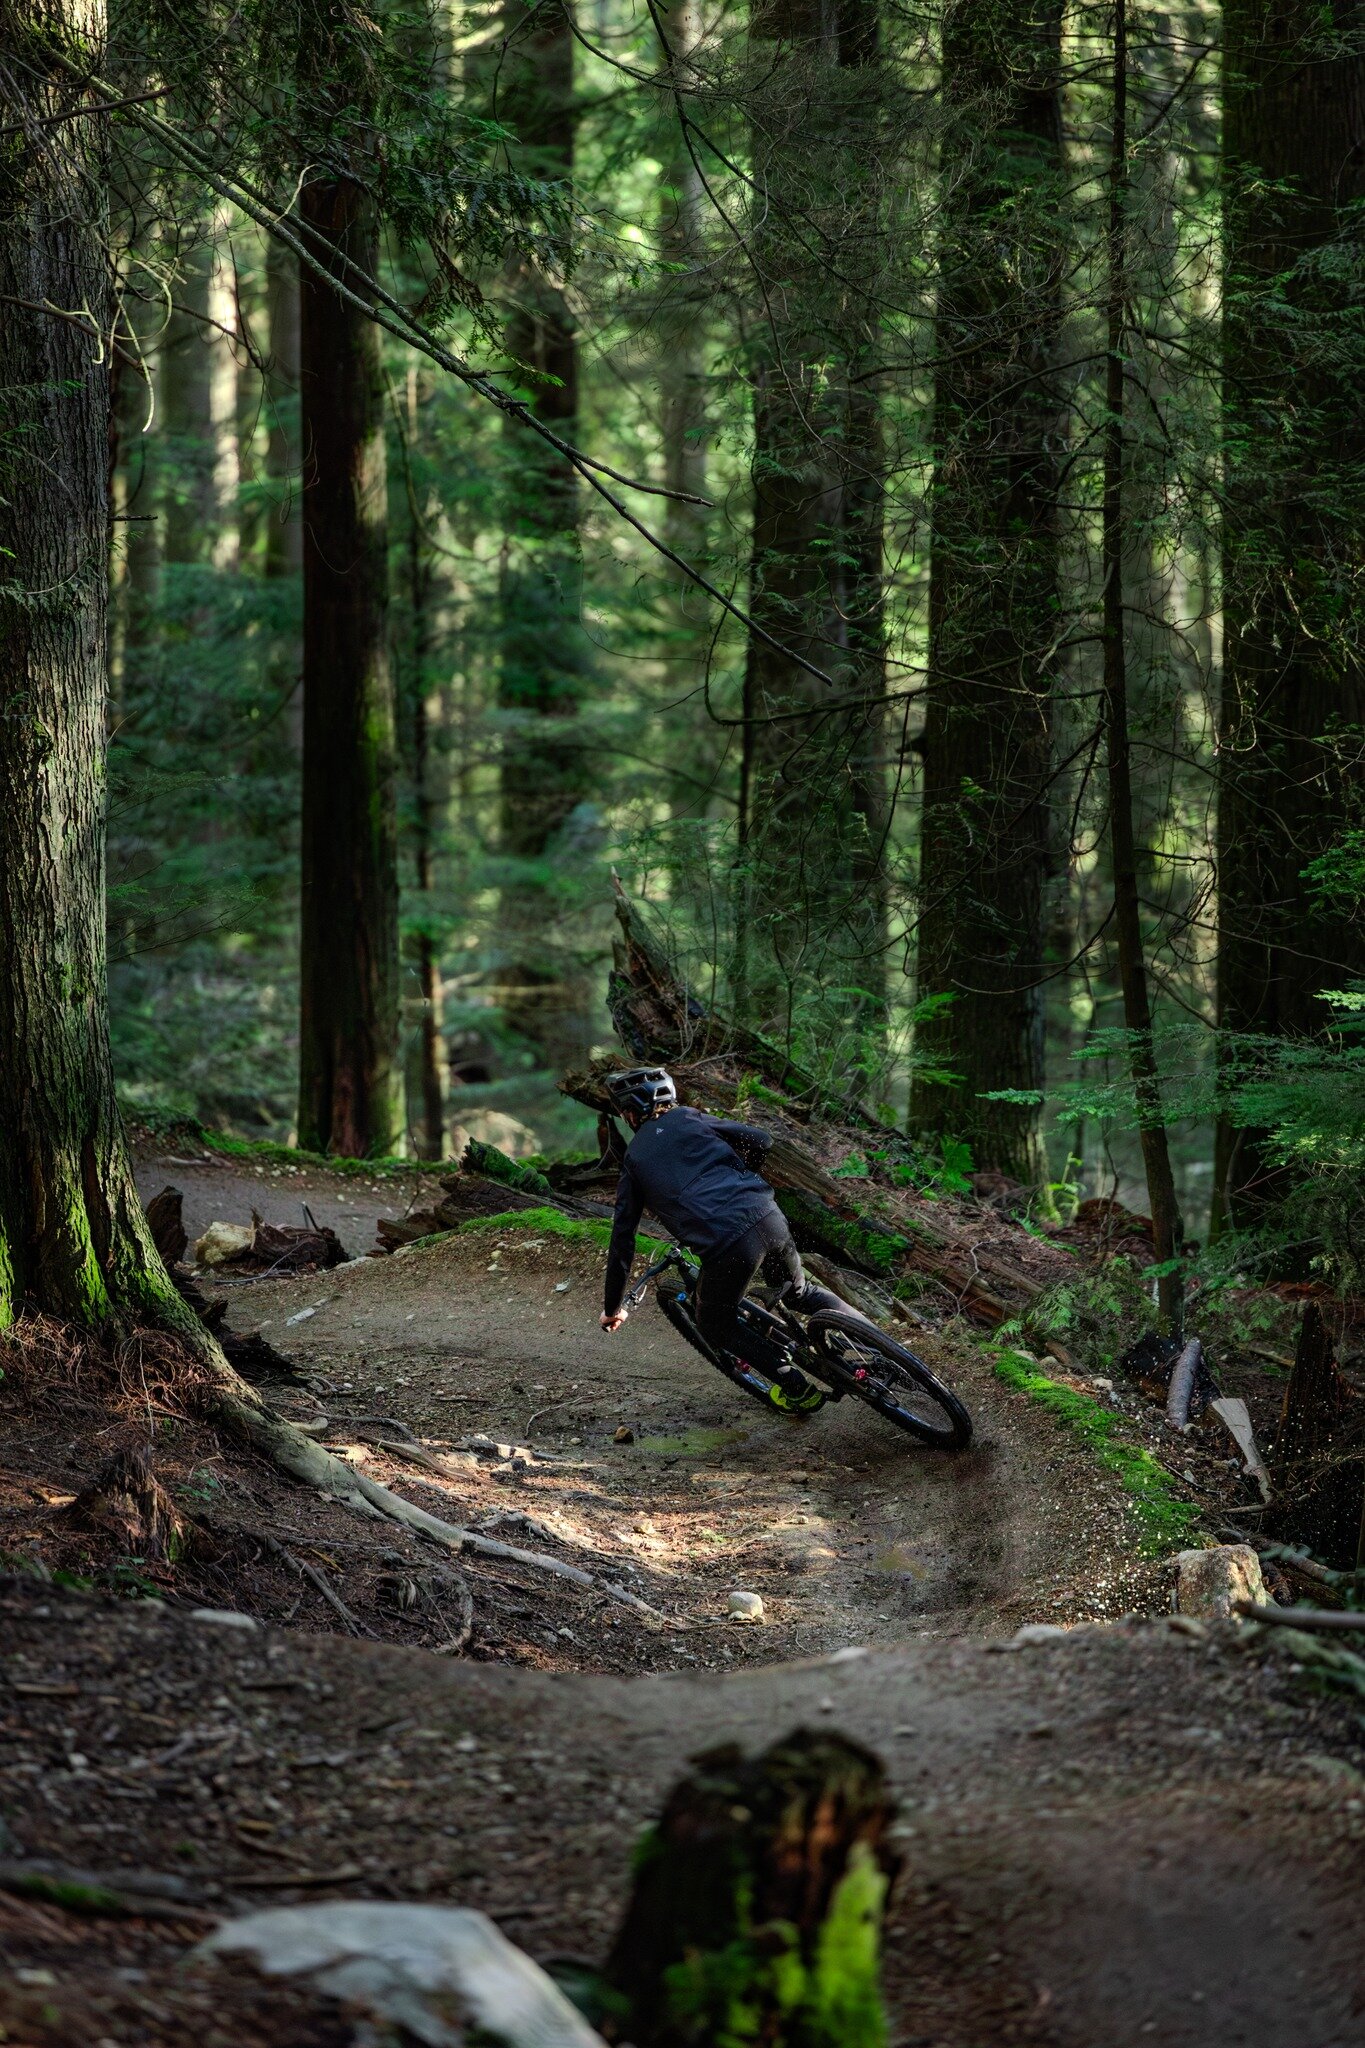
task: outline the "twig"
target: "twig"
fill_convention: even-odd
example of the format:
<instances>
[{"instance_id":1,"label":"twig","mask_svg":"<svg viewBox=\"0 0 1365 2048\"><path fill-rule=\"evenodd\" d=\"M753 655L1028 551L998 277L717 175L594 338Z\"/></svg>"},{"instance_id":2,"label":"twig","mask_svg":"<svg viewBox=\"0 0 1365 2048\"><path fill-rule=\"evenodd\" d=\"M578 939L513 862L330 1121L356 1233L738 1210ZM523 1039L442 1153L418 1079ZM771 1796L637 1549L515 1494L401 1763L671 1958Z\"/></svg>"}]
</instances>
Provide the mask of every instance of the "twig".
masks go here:
<instances>
[{"instance_id":1,"label":"twig","mask_svg":"<svg viewBox=\"0 0 1365 2048\"><path fill-rule=\"evenodd\" d=\"M180 1879L170 1874L135 1872L104 1875L37 1859L0 1862L0 1890L89 1916L177 1921L220 1918Z\"/></svg>"},{"instance_id":2,"label":"twig","mask_svg":"<svg viewBox=\"0 0 1365 2048\"><path fill-rule=\"evenodd\" d=\"M1351 1611L1333 1611L1304 1607L1284 1607L1266 1606L1247 1600L1239 1600L1233 1604L1238 1614L1267 1624L1327 1632L1365 1632L1365 1612Z\"/></svg>"},{"instance_id":3,"label":"twig","mask_svg":"<svg viewBox=\"0 0 1365 2048\"><path fill-rule=\"evenodd\" d=\"M420 1444L395 1442L376 1438L374 1447L390 1455L427 1469L439 1476L451 1479L462 1476L461 1470L428 1450ZM464 1468L464 1473L477 1469L477 1460L471 1452L468 1466Z\"/></svg>"},{"instance_id":4,"label":"twig","mask_svg":"<svg viewBox=\"0 0 1365 2048\"><path fill-rule=\"evenodd\" d=\"M276 1539L268 1534L263 1538L268 1548L316 1588L353 1634L375 1639L374 1632L360 1622L330 1585L322 1573L306 1560L298 1558Z\"/></svg>"},{"instance_id":5,"label":"twig","mask_svg":"<svg viewBox=\"0 0 1365 2048\"><path fill-rule=\"evenodd\" d=\"M451 1572L443 1578L442 1584L453 1585L458 1598L460 1610L458 1635L452 1630L443 1612L429 1588L425 1589L428 1602L447 1635L451 1654L458 1655L466 1648L472 1636L474 1623L474 1605L472 1592L467 1581L461 1573Z\"/></svg>"},{"instance_id":6,"label":"twig","mask_svg":"<svg viewBox=\"0 0 1365 2048\"><path fill-rule=\"evenodd\" d=\"M524 1432L528 1439L536 1422L549 1414L569 1405L572 1398L579 1390L579 1383L575 1383L567 1389L565 1394L530 1415Z\"/></svg>"}]
</instances>

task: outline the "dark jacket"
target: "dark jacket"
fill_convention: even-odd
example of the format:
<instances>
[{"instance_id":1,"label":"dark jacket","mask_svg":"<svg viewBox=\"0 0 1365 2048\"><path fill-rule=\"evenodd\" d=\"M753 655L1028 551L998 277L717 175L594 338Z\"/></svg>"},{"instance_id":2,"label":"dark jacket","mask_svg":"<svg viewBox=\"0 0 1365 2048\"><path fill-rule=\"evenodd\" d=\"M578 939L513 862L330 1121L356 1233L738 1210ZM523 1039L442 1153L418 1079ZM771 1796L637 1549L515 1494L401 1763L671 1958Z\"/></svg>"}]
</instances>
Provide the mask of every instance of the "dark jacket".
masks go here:
<instances>
[{"instance_id":1,"label":"dark jacket","mask_svg":"<svg viewBox=\"0 0 1365 2048\"><path fill-rule=\"evenodd\" d=\"M688 1108L676 1107L642 1125L627 1150L620 1177L605 1282L605 1312L610 1315L620 1307L634 1255L636 1233L645 1208L657 1217L674 1239L707 1259L725 1249L762 1218L778 1212L772 1188L743 1162L760 1160L773 1142L766 1133L737 1122L718 1120Z\"/></svg>"}]
</instances>

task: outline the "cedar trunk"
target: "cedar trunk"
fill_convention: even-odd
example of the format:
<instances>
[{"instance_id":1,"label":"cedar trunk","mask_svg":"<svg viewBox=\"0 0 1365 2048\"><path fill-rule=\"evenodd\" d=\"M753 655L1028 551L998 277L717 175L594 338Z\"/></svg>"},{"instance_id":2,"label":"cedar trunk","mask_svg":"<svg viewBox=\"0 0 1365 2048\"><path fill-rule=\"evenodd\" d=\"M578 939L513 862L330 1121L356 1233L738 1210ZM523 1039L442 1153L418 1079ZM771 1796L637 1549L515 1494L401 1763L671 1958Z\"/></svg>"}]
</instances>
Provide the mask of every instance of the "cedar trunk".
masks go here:
<instances>
[{"instance_id":1,"label":"cedar trunk","mask_svg":"<svg viewBox=\"0 0 1365 2048\"><path fill-rule=\"evenodd\" d=\"M917 985L918 998L949 997L917 1025L911 1125L926 1136L968 1138L978 1163L1031 1185L1046 1177L1037 1106L981 1100L988 1091L1041 1092L1044 1082L1045 885L1049 867L1050 700L1057 632L1058 482L1063 430L1052 364L1061 309L1061 246L1055 218L1062 182L1060 7L1056 0L955 0L944 24L943 87L960 165L942 243L939 292L928 682L924 730Z\"/></svg>"},{"instance_id":2,"label":"cedar trunk","mask_svg":"<svg viewBox=\"0 0 1365 2048\"><path fill-rule=\"evenodd\" d=\"M885 795L882 513L884 469L879 398L867 370L880 344L881 289L889 258L880 215L884 109L875 0L848 0L826 10L808 0L764 0L751 19L754 220L746 244L759 286L750 352L753 395L752 514L749 609L761 633L750 633L743 685L734 997L737 1013L790 1036L798 986L824 983L837 988L843 1017L856 1028L880 1021L883 976ZM847 1063L861 1061L867 1049L852 1039L838 1048Z\"/></svg>"},{"instance_id":3,"label":"cedar trunk","mask_svg":"<svg viewBox=\"0 0 1365 2048\"><path fill-rule=\"evenodd\" d=\"M1103 681L1110 844L1114 883L1113 916L1128 1050L1158 1269L1158 1300L1167 1328L1178 1334L1182 1320L1183 1278L1179 1266L1184 1230L1175 1190L1156 1049L1142 929L1132 787L1123 575L1126 454L1125 389L1127 331L1128 141L1127 0L1121 0L1115 14L1106 297L1106 419L1104 432L1102 530L1103 612Z\"/></svg>"},{"instance_id":4,"label":"cedar trunk","mask_svg":"<svg viewBox=\"0 0 1365 2048\"><path fill-rule=\"evenodd\" d=\"M1315 260L1338 236L1354 234L1345 213L1365 199L1365 11L1359 0L1327 10L1304 0L1229 0L1224 8L1225 382L1224 668L1219 748L1218 868L1219 882L1218 1018L1221 1031L1291 1037L1321 1030L1330 1015L1320 995L1365 974L1365 929L1315 897L1303 871L1357 819L1365 681L1356 593L1365 563L1365 510L1360 485L1365 449L1358 358L1327 338L1358 319L1358 264ZM1215 1221L1248 1224L1281 1189L1281 1174L1264 1153L1264 1134L1222 1121L1217 1139Z\"/></svg>"},{"instance_id":5,"label":"cedar trunk","mask_svg":"<svg viewBox=\"0 0 1365 2048\"><path fill-rule=\"evenodd\" d=\"M300 375L303 455L304 721L300 967L299 1143L313 1150L362 1158L393 1151L400 1128L398 1061L398 916L395 711L387 641L387 522L383 375L378 329L309 269L300 280ZM354 183L334 176L306 184L300 206L315 247L332 249L339 270L347 257L372 274L378 257L373 209Z\"/></svg>"},{"instance_id":6,"label":"cedar trunk","mask_svg":"<svg viewBox=\"0 0 1365 2048\"><path fill-rule=\"evenodd\" d=\"M538 1046L546 1063L557 1069L583 1059L594 1037L585 964L575 951L575 855L589 834L577 832L575 815L600 789L600 772L578 720L591 678L591 653L581 620L582 574L576 475L566 457L509 421L508 535L503 582L499 706L505 722L500 785L502 846L513 872L503 893L504 1007L510 1021ZM516 135L515 165L531 177L563 184L572 180L576 129L571 20L564 8L513 0L507 14L509 44L498 114ZM556 264L523 262L511 280L515 306L507 326L507 351L523 369L525 395L537 417L569 443L578 440L579 356L576 323Z\"/></svg>"},{"instance_id":7,"label":"cedar trunk","mask_svg":"<svg viewBox=\"0 0 1365 2048\"><path fill-rule=\"evenodd\" d=\"M111 298L101 126L86 116L82 91L48 54L62 51L82 70L100 71L105 29L103 0L0 5L6 76L26 79L22 118L34 124L20 146L9 145L0 184L0 383L8 405L0 525L0 814L6 854L0 866L0 1326L28 1304L90 1329L136 1317L179 1324L184 1315L152 1243L133 1183L115 1098L108 1034L104 903ZM82 317L56 317L44 308L83 308Z\"/></svg>"}]
</instances>

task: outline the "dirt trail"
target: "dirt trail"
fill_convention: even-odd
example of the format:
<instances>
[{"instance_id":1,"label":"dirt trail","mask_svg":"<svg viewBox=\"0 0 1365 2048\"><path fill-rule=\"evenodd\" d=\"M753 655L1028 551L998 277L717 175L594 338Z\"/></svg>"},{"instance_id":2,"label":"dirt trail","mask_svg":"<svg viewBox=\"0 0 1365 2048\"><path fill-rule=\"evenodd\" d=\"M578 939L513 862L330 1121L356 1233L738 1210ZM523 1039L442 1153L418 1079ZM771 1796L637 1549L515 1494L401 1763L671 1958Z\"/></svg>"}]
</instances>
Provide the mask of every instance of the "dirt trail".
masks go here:
<instances>
[{"instance_id":1,"label":"dirt trail","mask_svg":"<svg viewBox=\"0 0 1365 2048\"><path fill-rule=\"evenodd\" d=\"M801 1724L838 1726L884 1756L901 1799L904 1864L888 1934L887 1986L895 2048L976 2048L1015 2040L1058 2048L1345 2048L1364 2037L1365 1752L1351 1714L1306 1696L1286 1657L1240 1645L1231 1626L1200 1635L1119 1615L1162 1608L1163 1575L1141 1559L1126 1498L1080 1442L1000 1382L970 1343L925 1342L975 1412L979 1437L966 1456L927 1454L851 1401L801 1422L764 1414L683 1347L650 1304L610 1340L597 1327L600 1251L523 1231L467 1232L438 1246L302 1278L231 1285L233 1326L261 1329L303 1376L279 1401L381 1480L445 1518L592 1570L590 1592L527 1565L462 1557L476 1607L474 1640L459 1660L401 1644L443 1640L421 1608L394 1618L384 1591L433 1555L170 1427L161 1456L207 1509L224 1549L216 1604L247 1606L277 1626L248 1630L9 1580L0 1591L8 1654L0 1778L5 1854L181 1873L190 1903L212 1913L297 1897L435 1897L484 1906L533 1954L601 1954L620 1909L632 1844L690 1755L721 1739L756 1746ZM30 1974L0 1985L0 2039L173 2047L349 2041L326 2012L263 2008L248 1983L208 1990L175 1966L199 1922L73 1930L69 1915L0 1894L0 1954ZM295 1221L292 1180L204 1167L203 1215ZM314 1585L266 1566L261 1531L317 1563L379 1642L347 1640ZM1002 1640L1036 1620L1094 1623L1027 1649ZM764 1626L728 1622L725 1595L738 1586L763 1595ZM601 1590L609 1582L647 1602L658 1622ZM173 1177L152 1161L149 1192Z\"/></svg>"},{"instance_id":2,"label":"dirt trail","mask_svg":"<svg viewBox=\"0 0 1365 2048\"><path fill-rule=\"evenodd\" d=\"M601 1251L518 1230L472 1232L430 1248L309 1277L241 1287L233 1296L233 1326L260 1330L310 1376L320 1409L336 1420L328 1441L345 1440L347 1414L396 1417L442 1456L474 1429L568 1462L455 1474L443 1484L371 1447L357 1451L368 1469L456 1521L486 1507L548 1519L615 1566L635 1571L655 1606L699 1625L724 1621L726 1592L737 1587L762 1594L769 1624L762 1631L723 1629L673 1651L710 1663L811 1654L850 1643L894 1643L920 1633L1000 1633L1029 1618L1121 1613L1137 1587L1123 1501L1081 1447L1000 1387L973 1348L933 1344L936 1359L976 1411L979 1436L968 1454L935 1454L908 1440L852 1399L800 1420L769 1414L687 1349L649 1300L614 1337L599 1330ZM600 1662L589 1641L574 1660L579 1669ZM657 1639L639 1639L645 1662L658 1662Z\"/></svg>"},{"instance_id":3,"label":"dirt trail","mask_svg":"<svg viewBox=\"0 0 1365 2048\"><path fill-rule=\"evenodd\" d=\"M1001 1654L982 1644L939 1642L744 1673L622 1679L517 1672L289 1632L248 1633L127 1605L112 1610L11 1583L0 1598L10 1657L6 1817L24 1849L73 1864L177 1870L192 1901L216 1912L296 1896L433 1897L480 1905L536 1956L602 1953L622 1906L632 1845L687 1757L724 1738L752 1746L796 1725L837 1725L884 1755L901 1802L903 1870L888 1924L887 1990L897 2048L983 2048L998 2041L1103 2048L1349 2048L1365 2025L1361 1943L1362 1779L1344 1755L1341 1719L1305 1712L1283 1671L1259 1666L1222 1634L1200 1642L1154 1622L1076 1631L1062 1641ZM216 2018L241 2030L215 2033L175 1960L192 1929L121 1930L120 1968L98 1970L98 1941L74 1957L54 1914L15 1900L0 1918L0 1944L45 1976L40 1992L0 1988L0 2017L23 2042L200 2043L349 2038L249 2028L231 1986L214 1988ZM26 2017L41 2003L68 2016L64 2033Z\"/></svg>"}]
</instances>

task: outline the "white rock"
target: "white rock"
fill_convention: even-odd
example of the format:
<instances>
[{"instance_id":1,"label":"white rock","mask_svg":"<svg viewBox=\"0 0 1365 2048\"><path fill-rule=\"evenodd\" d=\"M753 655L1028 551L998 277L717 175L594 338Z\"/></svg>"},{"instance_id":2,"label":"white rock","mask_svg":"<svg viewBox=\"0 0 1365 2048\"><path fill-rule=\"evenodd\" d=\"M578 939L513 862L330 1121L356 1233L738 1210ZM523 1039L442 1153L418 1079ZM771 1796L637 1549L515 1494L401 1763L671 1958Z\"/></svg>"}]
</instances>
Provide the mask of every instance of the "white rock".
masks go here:
<instances>
[{"instance_id":1,"label":"white rock","mask_svg":"<svg viewBox=\"0 0 1365 2048\"><path fill-rule=\"evenodd\" d=\"M730 1591L727 1597L727 1609L730 1620L740 1622L763 1622L765 1613L764 1604L760 1595L751 1591L735 1589Z\"/></svg>"},{"instance_id":2,"label":"white rock","mask_svg":"<svg viewBox=\"0 0 1365 2048\"><path fill-rule=\"evenodd\" d=\"M1011 1640L1011 1647L1021 1648L1048 1644L1066 1639L1072 1632L1066 1628L1055 1624L1038 1623L1021 1626Z\"/></svg>"},{"instance_id":3,"label":"white rock","mask_svg":"<svg viewBox=\"0 0 1365 2048\"><path fill-rule=\"evenodd\" d=\"M505 1938L486 1916L473 1910L424 1905L336 1902L253 1913L222 1926L192 1953L196 1959L247 1956L268 1976L308 1978L321 1991L353 2006L357 2004L431 2048L456 2048L468 2037L464 2020L507 2048L603 2048L602 2040L543 1971ZM457 2020L448 2010L452 1995L462 2009Z\"/></svg>"},{"instance_id":4,"label":"white rock","mask_svg":"<svg viewBox=\"0 0 1365 2048\"><path fill-rule=\"evenodd\" d=\"M1235 1601L1246 1600L1259 1604L1269 1603L1257 1553L1247 1544L1229 1544L1206 1549L1183 1551L1176 1556L1176 1609L1179 1614L1204 1619L1226 1619L1233 1615Z\"/></svg>"},{"instance_id":5,"label":"white rock","mask_svg":"<svg viewBox=\"0 0 1365 2048\"><path fill-rule=\"evenodd\" d=\"M243 1226L215 1220L191 1247L191 1257L196 1266L213 1267L249 1248L254 1240L254 1226Z\"/></svg>"},{"instance_id":6,"label":"white rock","mask_svg":"<svg viewBox=\"0 0 1365 2048\"><path fill-rule=\"evenodd\" d=\"M286 1318L286 1326L295 1326L315 1315L318 1310L314 1307L307 1307Z\"/></svg>"},{"instance_id":7,"label":"white rock","mask_svg":"<svg viewBox=\"0 0 1365 2048\"><path fill-rule=\"evenodd\" d=\"M218 1626L255 1631L260 1625L254 1617L239 1611L202 1607L191 1610L189 1619Z\"/></svg>"}]
</instances>

